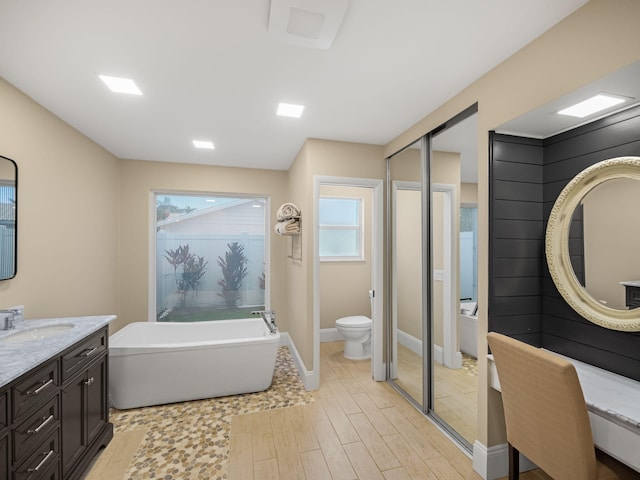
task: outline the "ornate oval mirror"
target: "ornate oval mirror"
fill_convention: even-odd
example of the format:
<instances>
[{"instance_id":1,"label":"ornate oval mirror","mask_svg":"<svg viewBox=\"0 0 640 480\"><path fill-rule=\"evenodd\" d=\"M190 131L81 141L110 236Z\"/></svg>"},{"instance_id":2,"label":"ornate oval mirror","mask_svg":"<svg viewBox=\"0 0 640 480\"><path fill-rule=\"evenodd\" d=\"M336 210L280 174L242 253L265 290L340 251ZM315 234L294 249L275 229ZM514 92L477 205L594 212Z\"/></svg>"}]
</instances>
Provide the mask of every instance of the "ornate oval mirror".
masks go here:
<instances>
[{"instance_id":1,"label":"ornate oval mirror","mask_svg":"<svg viewBox=\"0 0 640 480\"><path fill-rule=\"evenodd\" d=\"M637 254L637 243L640 233L636 209L640 202L640 157L619 157L600 162L582 171L563 189L555 203L549 218L546 235L546 255L550 273L559 292L574 310L585 318L603 327L621 331L640 331L640 309L628 301L629 288L640 290L640 258Z\"/></svg>"}]
</instances>

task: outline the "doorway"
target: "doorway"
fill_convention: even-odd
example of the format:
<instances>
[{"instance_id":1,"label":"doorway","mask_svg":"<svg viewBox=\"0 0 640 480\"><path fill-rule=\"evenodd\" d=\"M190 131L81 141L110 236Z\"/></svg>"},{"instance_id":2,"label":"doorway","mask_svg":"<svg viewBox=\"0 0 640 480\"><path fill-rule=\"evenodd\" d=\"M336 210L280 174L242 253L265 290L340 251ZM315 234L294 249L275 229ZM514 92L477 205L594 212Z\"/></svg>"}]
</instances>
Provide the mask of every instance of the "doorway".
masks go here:
<instances>
[{"instance_id":1,"label":"doorway","mask_svg":"<svg viewBox=\"0 0 640 480\"><path fill-rule=\"evenodd\" d=\"M358 315L369 316L372 320L371 349L371 375L374 380L383 381L385 377L385 365L383 361L383 188L383 180L346 177L314 176L314 206L315 214L313 247L314 251L313 285L314 347L314 380L319 386L320 376L320 332L335 327L335 320L343 316ZM321 260L321 245L320 200L323 195L336 198L369 198L369 208L363 208L363 231L368 232L369 252L364 251L364 259L360 260L352 258L343 263L353 263L349 273L354 275L356 270L368 270L368 279L363 279L362 274L358 277L363 284L354 286L358 298L356 302L346 301L340 306L322 309L323 296L335 294L344 297L344 291L340 292L325 285L337 268L331 269L331 263L337 263L335 258L326 263ZM345 285L343 275L334 286ZM353 194L359 190L367 195ZM322 280L323 273L328 275Z\"/></svg>"}]
</instances>

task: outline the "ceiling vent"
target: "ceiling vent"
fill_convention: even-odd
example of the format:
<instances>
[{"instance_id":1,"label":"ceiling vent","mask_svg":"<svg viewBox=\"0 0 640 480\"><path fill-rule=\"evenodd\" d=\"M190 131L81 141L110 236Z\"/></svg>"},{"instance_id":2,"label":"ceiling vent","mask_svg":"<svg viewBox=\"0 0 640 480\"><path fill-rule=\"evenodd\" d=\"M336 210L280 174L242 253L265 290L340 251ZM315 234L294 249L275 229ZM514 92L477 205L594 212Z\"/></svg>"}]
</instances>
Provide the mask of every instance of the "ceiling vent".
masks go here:
<instances>
[{"instance_id":1,"label":"ceiling vent","mask_svg":"<svg viewBox=\"0 0 640 480\"><path fill-rule=\"evenodd\" d=\"M271 0L269 24L269 33L284 42L299 46L321 49L328 49L332 44L337 34L348 7L348 0Z\"/></svg>"}]
</instances>

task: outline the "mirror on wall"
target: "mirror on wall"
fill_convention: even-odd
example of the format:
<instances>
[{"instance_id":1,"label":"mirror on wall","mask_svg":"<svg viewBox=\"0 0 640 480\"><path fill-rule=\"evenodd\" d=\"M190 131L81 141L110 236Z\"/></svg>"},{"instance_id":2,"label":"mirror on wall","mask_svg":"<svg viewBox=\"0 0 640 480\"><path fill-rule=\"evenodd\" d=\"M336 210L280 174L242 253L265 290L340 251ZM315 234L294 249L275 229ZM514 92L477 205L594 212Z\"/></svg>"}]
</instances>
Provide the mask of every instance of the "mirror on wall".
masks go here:
<instances>
[{"instance_id":1,"label":"mirror on wall","mask_svg":"<svg viewBox=\"0 0 640 480\"><path fill-rule=\"evenodd\" d=\"M17 266L17 166L14 161L6 157L0 156L0 280L5 280L13 278L16 274Z\"/></svg>"},{"instance_id":2,"label":"mirror on wall","mask_svg":"<svg viewBox=\"0 0 640 480\"><path fill-rule=\"evenodd\" d=\"M574 211L569 236L569 252L575 275L588 294L602 304L617 310L627 310L625 283L640 282L640 258L637 254L637 241L640 236L640 224L635 220L633 205L640 205L640 181L628 178L616 178L601 183L586 194Z\"/></svg>"},{"instance_id":3,"label":"mirror on wall","mask_svg":"<svg viewBox=\"0 0 640 480\"><path fill-rule=\"evenodd\" d=\"M640 199L640 157L618 157L599 162L583 170L570 181L559 195L550 214L546 232L545 251L550 274L561 295L574 310L583 317L603 327L623 331L640 331L640 317L635 302L629 302L629 296L640 295L640 261L635 253L638 234L633 209Z\"/></svg>"}]
</instances>

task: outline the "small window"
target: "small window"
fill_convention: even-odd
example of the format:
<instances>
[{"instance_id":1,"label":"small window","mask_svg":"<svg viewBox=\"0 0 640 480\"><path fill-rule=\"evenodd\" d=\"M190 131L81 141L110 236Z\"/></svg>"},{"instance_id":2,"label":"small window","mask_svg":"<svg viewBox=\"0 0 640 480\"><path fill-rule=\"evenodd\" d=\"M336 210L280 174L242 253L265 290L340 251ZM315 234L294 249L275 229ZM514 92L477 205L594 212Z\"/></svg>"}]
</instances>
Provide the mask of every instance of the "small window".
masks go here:
<instances>
[{"instance_id":1,"label":"small window","mask_svg":"<svg viewBox=\"0 0 640 480\"><path fill-rule=\"evenodd\" d=\"M324 261L346 261L363 260L362 209L362 199L358 198L330 197L321 196L319 200L319 251L320 259Z\"/></svg>"}]
</instances>

